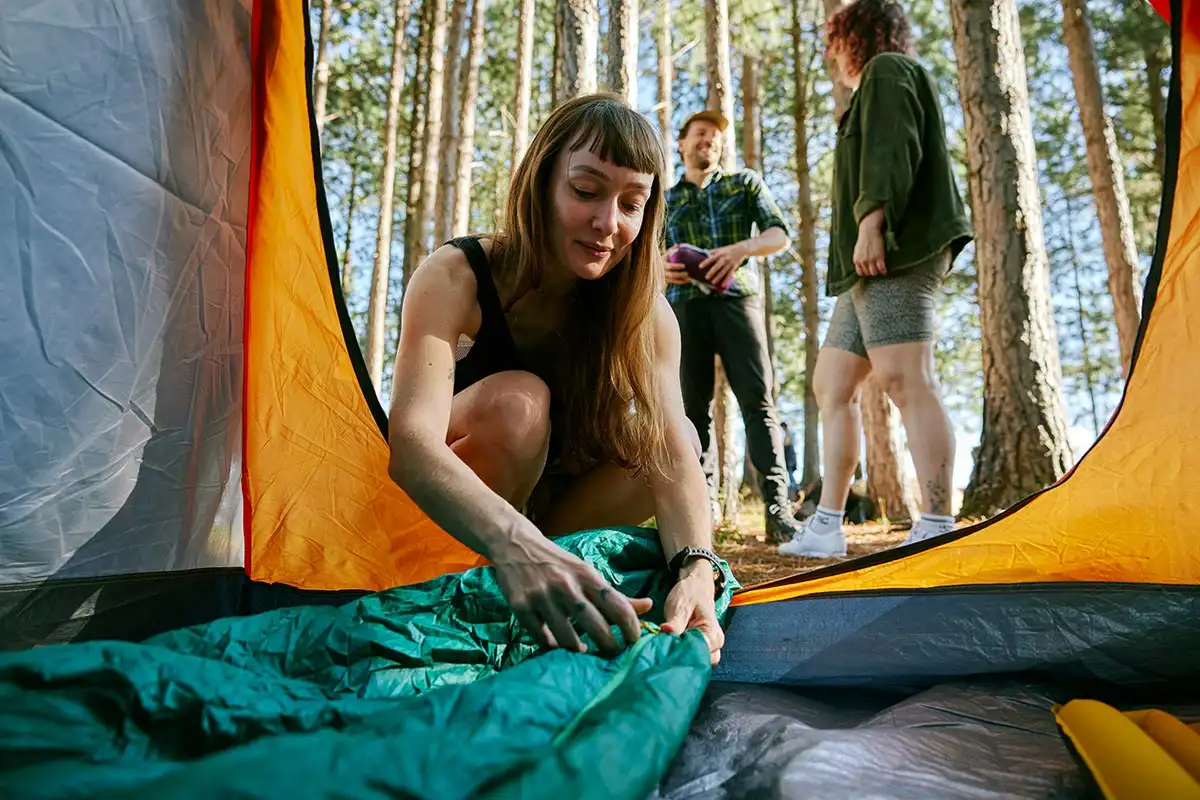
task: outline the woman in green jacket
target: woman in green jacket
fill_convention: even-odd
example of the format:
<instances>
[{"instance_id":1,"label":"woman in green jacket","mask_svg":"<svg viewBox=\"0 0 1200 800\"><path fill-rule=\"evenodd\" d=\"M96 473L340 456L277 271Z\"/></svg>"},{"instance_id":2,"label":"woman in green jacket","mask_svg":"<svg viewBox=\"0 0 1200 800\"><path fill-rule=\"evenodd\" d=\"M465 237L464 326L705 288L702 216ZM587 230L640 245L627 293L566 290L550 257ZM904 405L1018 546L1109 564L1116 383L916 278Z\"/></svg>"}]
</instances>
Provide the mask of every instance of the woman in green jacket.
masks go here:
<instances>
[{"instance_id":1,"label":"woman in green jacket","mask_svg":"<svg viewBox=\"0 0 1200 800\"><path fill-rule=\"evenodd\" d=\"M838 126L835 160L832 223L826 293L838 298L814 372L814 388L823 424L823 484L818 509L798 536L780 547L780 553L813 557L842 556L846 551L842 522L844 507L859 453L861 430L860 395L863 382L872 372L901 412L921 489L921 514L908 539L914 542L952 530L951 485L955 442L934 372L934 299L953 261L973 236L954 177L937 89L931 75L910 55L910 25L895 0L858 0L829 18L826 31L828 52L838 78L855 92Z\"/></svg>"}]
</instances>

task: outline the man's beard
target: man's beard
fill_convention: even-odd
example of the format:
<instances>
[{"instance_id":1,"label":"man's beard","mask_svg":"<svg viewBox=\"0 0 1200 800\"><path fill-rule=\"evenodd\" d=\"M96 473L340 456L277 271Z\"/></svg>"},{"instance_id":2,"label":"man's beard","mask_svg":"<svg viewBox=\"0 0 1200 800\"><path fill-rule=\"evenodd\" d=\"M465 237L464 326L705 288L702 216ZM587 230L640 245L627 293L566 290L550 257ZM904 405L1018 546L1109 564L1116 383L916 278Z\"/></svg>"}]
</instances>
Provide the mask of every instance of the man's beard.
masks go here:
<instances>
[{"instance_id":1,"label":"man's beard","mask_svg":"<svg viewBox=\"0 0 1200 800\"><path fill-rule=\"evenodd\" d=\"M704 170L708 169L713 163L715 159L715 155L710 151L698 151L700 150L694 152L693 159L698 168Z\"/></svg>"}]
</instances>

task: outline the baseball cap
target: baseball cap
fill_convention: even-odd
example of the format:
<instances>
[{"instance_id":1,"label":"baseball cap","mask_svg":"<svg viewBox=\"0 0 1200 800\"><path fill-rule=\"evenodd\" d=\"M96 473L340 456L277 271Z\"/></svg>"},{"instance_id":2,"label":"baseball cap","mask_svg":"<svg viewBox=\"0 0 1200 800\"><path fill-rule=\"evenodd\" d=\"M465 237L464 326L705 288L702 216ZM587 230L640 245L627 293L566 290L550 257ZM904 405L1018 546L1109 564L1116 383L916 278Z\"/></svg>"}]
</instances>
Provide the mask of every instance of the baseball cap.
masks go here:
<instances>
[{"instance_id":1,"label":"baseball cap","mask_svg":"<svg viewBox=\"0 0 1200 800\"><path fill-rule=\"evenodd\" d=\"M685 121L679 132L679 136L683 137L690 124L694 121L700 119L707 121L717 126L719 130L724 131L728 128L729 123L725 116L716 110L705 109L691 114Z\"/></svg>"}]
</instances>

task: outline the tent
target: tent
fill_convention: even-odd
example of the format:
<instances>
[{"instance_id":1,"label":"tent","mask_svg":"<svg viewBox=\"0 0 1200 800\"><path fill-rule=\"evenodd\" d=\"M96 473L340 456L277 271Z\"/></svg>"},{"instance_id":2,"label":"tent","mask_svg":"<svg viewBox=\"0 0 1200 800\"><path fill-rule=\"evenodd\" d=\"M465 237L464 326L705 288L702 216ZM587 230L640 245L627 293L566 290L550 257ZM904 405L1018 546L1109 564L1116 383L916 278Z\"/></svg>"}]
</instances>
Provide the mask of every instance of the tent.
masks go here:
<instances>
[{"instance_id":1,"label":"tent","mask_svg":"<svg viewBox=\"0 0 1200 800\"><path fill-rule=\"evenodd\" d=\"M1167 166L1159 229L1133 367L1120 405L1101 437L1065 478L986 523L932 540L722 596L728 646L714 670L698 637L647 634L621 657L537 652L508 614L486 564L427 520L387 477L387 416L369 382L341 293L309 92L311 34L302 0L8 0L0 33L0 289L9 299L0 317L0 795L31 797L95 795L500 796L645 797L965 797L1200 796L1195 678L1200 677L1200 497L1189 485L1200 469L1200 373L1188 367L1200 345L1189 302L1200 289L1200 114L1200 7L1177 0L1154 3L1173 28ZM580 534L563 541L628 592L664 596L664 564L651 530L627 529Z\"/></svg>"}]
</instances>

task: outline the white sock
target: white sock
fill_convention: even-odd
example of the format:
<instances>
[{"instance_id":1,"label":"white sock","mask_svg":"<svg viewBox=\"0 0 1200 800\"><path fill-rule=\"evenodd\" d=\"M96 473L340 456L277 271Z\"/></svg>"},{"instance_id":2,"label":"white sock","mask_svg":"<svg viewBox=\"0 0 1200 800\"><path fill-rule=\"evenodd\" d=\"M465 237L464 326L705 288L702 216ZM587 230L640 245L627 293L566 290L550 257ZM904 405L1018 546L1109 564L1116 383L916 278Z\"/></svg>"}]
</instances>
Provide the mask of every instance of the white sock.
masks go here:
<instances>
[{"instance_id":1,"label":"white sock","mask_svg":"<svg viewBox=\"0 0 1200 800\"><path fill-rule=\"evenodd\" d=\"M818 535L826 535L841 531L844 514L844 510L833 510L819 505L816 511L810 519L807 529Z\"/></svg>"},{"instance_id":2,"label":"white sock","mask_svg":"<svg viewBox=\"0 0 1200 800\"><path fill-rule=\"evenodd\" d=\"M921 513L917 525L924 529L935 529L943 531L952 530L955 526L955 520L953 516L946 516Z\"/></svg>"}]
</instances>

